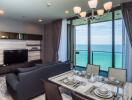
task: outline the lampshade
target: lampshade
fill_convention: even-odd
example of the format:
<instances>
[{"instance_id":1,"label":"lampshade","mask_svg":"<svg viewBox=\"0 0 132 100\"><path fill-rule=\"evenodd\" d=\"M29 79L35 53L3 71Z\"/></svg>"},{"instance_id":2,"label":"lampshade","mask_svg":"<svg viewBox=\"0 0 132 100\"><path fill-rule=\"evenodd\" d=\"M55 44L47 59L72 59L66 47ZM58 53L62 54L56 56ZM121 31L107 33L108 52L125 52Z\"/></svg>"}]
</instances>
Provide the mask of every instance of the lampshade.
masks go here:
<instances>
[{"instance_id":1,"label":"lampshade","mask_svg":"<svg viewBox=\"0 0 132 100\"><path fill-rule=\"evenodd\" d=\"M0 16L3 15L4 15L4 11L2 10L0 10Z\"/></svg>"},{"instance_id":2,"label":"lampshade","mask_svg":"<svg viewBox=\"0 0 132 100\"><path fill-rule=\"evenodd\" d=\"M89 7L93 9L97 7L98 1L99 0L89 0L88 3Z\"/></svg>"},{"instance_id":3,"label":"lampshade","mask_svg":"<svg viewBox=\"0 0 132 100\"><path fill-rule=\"evenodd\" d=\"M101 16L104 14L104 9L98 9L97 12L98 15Z\"/></svg>"},{"instance_id":4,"label":"lampshade","mask_svg":"<svg viewBox=\"0 0 132 100\"><path fill-rule=\"evenodd\" d=\"M81 11L81 7L75 6L73 9L73 10L75 14L79 14Z\"/></svg>"},{"instance_id":5,"label":"lampshade","mask_svg":"<svg viewBox=\"0 0 132 100\"><path fill-rule=\"evenodd\" d=\"M85 18L87 13L86 12L82 12L81 11L80 16L84 18L84 16Z\"/></svg>"},{"instance_id":6,"label":"lampshade","mask_svg":"<svg viewBox=\"0 0 132 100\"><path fill-rule=\"evenodd\" d=\"M106 2L104 5L104 9L107 10L111 10L112 8L112 2Z\"/></svg>"},{"instance_id":7,"label":"lampshade","mask_svg":"<svg viewBox=\"0 0 132 100\"><path fill-rule=\"evenodd\" d=\"M43 20L42 19L38 19L38 22L43 22Z\"/></svg>"}]
</instances>

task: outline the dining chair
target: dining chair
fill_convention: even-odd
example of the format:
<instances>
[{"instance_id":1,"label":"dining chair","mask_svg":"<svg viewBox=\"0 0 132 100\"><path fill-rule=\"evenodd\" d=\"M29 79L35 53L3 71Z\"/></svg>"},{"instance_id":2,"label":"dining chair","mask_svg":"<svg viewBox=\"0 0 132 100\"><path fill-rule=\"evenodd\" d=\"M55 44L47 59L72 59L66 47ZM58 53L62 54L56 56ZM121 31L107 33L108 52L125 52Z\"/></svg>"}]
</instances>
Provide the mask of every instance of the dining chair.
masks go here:
<instances>
[{"instance_id":1,"label":"dining chair","mask_svg":"<svg viewBox=\"0 0 132 100\"><path fill-rule=\"evenodd\" d=\"M120 81L125 82L126 82L126 77L127 73L126 69L115 68L111 68L111 66L108 70L108 79L110 79L112 77Z\"/></svg>"},{"instance_id":2,"label":"dining chair","mask_svg":"<svg viewBox=\"0 0 132 100\"><path fill-rule=\"evenodd\" d=\"M72 93L72 99L75 100L95 100L89 97L85 97L77 93Z\"/></svg>"},{"instance_id":3,"label":"dining chair","mask_svg":"<svg viewBox=\"0 0 132 100\"><path fill-rule=\"evenodd\" d=\"M61 94L57 85L50 82L51 81L45 80L44 82L45 96L46 100L72 100L72 98L66 94L63 93Z\"/></svg>"},{"instance_id":4,"label":"dining chair","mask_svg":"<svg viewBox=\"0 0 132 100\"><path fill-rule=\"evenodd\" d=\"M100 70L100 66L98 65L96 65L88 64L86 68L87 73L99 74Z\"/></svg>"}]
</instances>

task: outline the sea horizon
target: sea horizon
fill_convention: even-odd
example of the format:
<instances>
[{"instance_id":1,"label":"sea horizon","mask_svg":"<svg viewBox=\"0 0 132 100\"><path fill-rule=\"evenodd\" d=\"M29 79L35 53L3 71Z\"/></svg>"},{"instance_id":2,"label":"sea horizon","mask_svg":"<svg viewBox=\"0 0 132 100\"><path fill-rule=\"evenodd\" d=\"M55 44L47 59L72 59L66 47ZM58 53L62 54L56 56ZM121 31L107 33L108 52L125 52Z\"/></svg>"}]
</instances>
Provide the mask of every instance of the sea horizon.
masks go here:
<instances>
[{"instance_id":1,"label":"sea horizon","mask_svg":"<svg viewBox=\"0 0 132 100\"><path fill-rule=\"evenodd\" d=\"M91 64L93 64L100 65L102 70L103 70L107 71L108 69L108 67L112 67L112 45L108 44L103 44L99 45L98 43L98 45L94 44L96 45L91 45ZM77 65L81 66L86 67L88 59L88 52L87 54L88 49L87 45L83 44L77 44L76 47L75 51L78 51L79 53L80 54L76 54L76 65ZM118 44L116 45L115 46L115 65L117 68L121 68L122 66L122 45Z\"/></svg>"}]
</instances>

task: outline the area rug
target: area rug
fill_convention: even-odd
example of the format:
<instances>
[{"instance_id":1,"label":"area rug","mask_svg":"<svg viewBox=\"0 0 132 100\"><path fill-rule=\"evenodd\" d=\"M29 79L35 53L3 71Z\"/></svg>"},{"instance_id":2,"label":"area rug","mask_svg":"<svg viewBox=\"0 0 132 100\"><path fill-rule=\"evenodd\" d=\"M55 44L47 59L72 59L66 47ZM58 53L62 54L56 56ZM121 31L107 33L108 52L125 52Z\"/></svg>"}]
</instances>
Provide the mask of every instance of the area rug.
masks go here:
<instances>
[{"instance_id":1,"label":"area rug","mask_svg":"<svg viewBox=\"0 0 132 100\"><path fill-rule=\"evenodd\" d=\"M9 93L8 93L7 89L5 76L0 76L0 100L13 100Z\"/></svg>"}]
</instances>

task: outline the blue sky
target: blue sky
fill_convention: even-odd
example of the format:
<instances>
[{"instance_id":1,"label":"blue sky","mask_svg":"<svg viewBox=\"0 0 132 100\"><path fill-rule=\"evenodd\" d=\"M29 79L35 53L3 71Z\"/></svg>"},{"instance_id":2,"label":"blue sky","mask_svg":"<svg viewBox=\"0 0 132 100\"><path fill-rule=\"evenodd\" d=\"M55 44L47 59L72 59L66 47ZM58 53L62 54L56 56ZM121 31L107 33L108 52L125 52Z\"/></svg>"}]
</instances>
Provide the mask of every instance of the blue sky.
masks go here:
<instances>
[{"instance_id":1,"label":"blue sky","mask_svg":"<svg viewBox=\"0 0 132 100\"><path fill-rule=\"evenodd\" d=\"M91 25L91 43L94 45L100 45L104 44L105 46L105 44L110 45L112 42L112 23L111 21L107 21L107 22L96 23ZM87 25L82 25L80 26L76 26L76 44L80 44L87 45L87 40L88 42L87 37ZM122 20L116 20L115 23L115 40L116 44L121 45L122 43Z\"/></svg>"}]
</instances>

